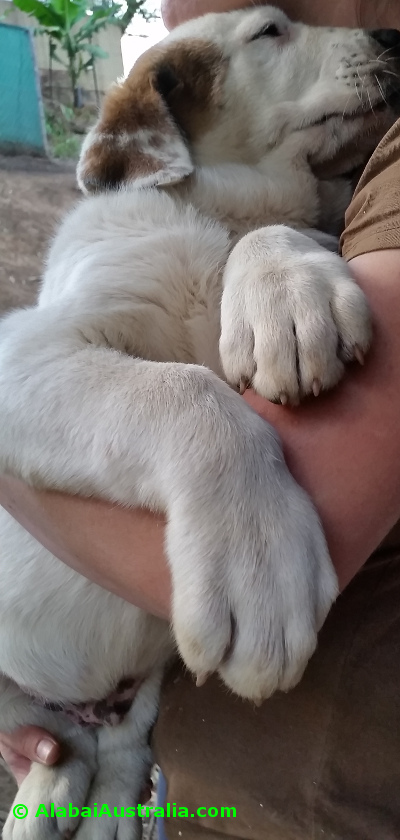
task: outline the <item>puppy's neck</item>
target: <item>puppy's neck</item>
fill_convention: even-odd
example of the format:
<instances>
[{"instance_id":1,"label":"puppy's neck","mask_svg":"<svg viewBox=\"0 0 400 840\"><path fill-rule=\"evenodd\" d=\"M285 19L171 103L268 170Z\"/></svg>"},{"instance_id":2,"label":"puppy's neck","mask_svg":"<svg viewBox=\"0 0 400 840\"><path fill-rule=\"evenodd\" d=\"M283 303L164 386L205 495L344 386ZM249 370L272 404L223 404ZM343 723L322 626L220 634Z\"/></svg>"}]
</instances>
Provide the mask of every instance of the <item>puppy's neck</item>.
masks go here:
<instances>
[{"instance_id":1,"label":"puppy's neck","mask_svg":"<svg viewBox=\"0 0 400 840\"><path fill-rule=\"evenodd\" d=\"M166 188L170 194L176 196L186 203L190 202L202 213L224 224L232 234L243 235L249 231L270 224L286 224L290 226L303 228L317 226L319 215L319 197L317 180L312 176L308 167L306 172L299 169L293 172L291 167L275 167L275 160L254 166L237 163L229 163L212 166L198 166L193 174L179 184Z\"/></svg>"}]
</instances>

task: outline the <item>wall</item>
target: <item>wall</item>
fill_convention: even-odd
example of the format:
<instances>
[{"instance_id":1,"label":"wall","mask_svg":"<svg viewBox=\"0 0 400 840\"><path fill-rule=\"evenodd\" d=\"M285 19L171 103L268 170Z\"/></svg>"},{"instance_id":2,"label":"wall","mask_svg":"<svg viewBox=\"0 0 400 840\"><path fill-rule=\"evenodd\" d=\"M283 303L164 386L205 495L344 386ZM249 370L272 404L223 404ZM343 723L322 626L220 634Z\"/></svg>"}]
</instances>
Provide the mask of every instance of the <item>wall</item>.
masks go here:
<instances>
[{"instance_id":1,"label":"wall","mask_svg":"<svg viewBox=\"0 0 400 840\"><path fill-rule=\"evenodd\" d=\"M35 64L35 58L31 33L28 29L12 25L3 25L0 21L0 97L2 105L0 111L0 152L10 154L23 154L46 155L47 149L38 76Z\"/></svg>"}]
</instances>

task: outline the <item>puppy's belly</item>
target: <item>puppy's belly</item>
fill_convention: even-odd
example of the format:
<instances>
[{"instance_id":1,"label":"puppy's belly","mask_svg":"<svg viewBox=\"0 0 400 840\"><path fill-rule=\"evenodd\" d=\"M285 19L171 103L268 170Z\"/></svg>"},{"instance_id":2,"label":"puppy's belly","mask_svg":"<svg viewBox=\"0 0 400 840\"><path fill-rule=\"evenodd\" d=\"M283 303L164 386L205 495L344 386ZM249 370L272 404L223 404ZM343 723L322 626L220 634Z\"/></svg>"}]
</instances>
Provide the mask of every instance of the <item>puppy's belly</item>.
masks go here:
<instances>
[{"instance_id":1,"label":"puppy's belly","mask_svg":"<svg viewBox=\"0 0 400 840\"><path fill-rule=\"evenodd\" d=\"M172 649L168 627L166 623L147 614L89 581L63 564L35 540L4 510L0 509L0 574L2 583L0 590L0 671L33 694L51 701L78 703L106 698L123 676L144 675L167 659Z\"/></svg>"}]
</instances>

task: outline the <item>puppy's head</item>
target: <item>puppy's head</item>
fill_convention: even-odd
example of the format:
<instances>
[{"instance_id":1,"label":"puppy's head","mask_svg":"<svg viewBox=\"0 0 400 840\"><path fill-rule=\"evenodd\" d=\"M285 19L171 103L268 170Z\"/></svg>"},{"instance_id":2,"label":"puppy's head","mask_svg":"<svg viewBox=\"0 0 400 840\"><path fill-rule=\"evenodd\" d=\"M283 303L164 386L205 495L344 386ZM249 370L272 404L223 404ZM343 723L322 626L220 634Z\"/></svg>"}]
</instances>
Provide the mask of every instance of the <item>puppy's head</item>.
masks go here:
<instances>
[{"instance_id":1,"label":"puppy's head","mask_svg":"<svg viewBox=\"0 0 400 840\"><path fill-rule=\"evenodd\" d=\"M265 167L271 154L285 147L287 161L305 153L313 165L329 161L344 147L363 137L363 153L370 152L395 118L389 103L393 89L397 88L400 65L400 35L393 30L382 30L371 33L360 30L309 27L289 20L281 10L263 6L235 12L208 15L184 24L140 58L126 80L112 89L105 100L99 121L84 143L77 177L84 191L90 192L130 185L141 187L172 184L180 181L192 172L196 165L233 162Z\"/></svg>"}]
</instances>

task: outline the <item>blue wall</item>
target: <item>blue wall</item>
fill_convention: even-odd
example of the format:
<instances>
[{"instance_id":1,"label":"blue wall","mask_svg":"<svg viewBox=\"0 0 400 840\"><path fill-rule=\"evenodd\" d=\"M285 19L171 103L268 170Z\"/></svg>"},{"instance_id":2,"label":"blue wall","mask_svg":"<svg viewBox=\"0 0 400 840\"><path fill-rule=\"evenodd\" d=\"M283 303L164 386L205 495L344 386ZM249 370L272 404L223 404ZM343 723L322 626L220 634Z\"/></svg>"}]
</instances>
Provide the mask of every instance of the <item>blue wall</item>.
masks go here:
<instances>
[{"instance_id":1,"label":"blue wall","mask_svg":"<svg viewBox=\"0 0 400 840\"><path fill-rule=\"evenodd\" d=\"M15 154L27 153L39 155L46 155L46 144L42 111L41 97L31 34L29 30L21 27L0 23L0 152Z\"/></svg>"}]
</instances>

